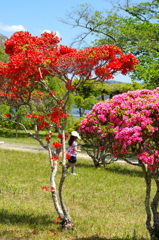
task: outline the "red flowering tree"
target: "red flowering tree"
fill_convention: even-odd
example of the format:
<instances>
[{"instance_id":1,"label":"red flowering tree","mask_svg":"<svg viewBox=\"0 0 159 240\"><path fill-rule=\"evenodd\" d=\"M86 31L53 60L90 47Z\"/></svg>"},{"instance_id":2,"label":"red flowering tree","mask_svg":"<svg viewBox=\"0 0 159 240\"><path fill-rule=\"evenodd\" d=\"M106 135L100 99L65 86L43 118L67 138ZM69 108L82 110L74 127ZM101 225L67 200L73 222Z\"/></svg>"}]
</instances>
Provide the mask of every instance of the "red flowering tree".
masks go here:
<instances>
[{"instance_id":1,"label":"red flowering tree","mask_svg":"<svg viewBox=\"0 0 159 240\"><path fill-rule=\"evenodd\" d=\"M132 91L119 95L114 96L111 100L107 100L104 102L100 102L93 107L93 108L81 122L80 127L81 135L85 141L89 141L89 139L96 139L98 143L98 147L101 151L108 150L116 157L123 158L127 163L141 167L143 171L146 184L146 188L145 207L147 216L146 225L150 235L151 239L159 239L159 215L158 211L159 199L159 170L158 172L159 164L159 88L152 91L150 90L142 90ZM151 185L153 179L156 184L156 191L153 197L151 194ZM136 161L131 161L127 156L132 150L136 158ZM151 203L150 198L153 199Z\"/></svg>"},{"instance_id":2,"label":"red flowering tree","mask_svg":"<svg viewBox=\"0 0 159 240\"><path fill-rule=\"evenodd\" d=\"M112 78L114 74L118 72L124 74L133 70L138 61L131 53L126 55L117 47L112 45L108 46L106 45L78 50L61 45L59 45L60 39L52 33L44 33L39 37L33 36L28 32L16 32L5 43L5 48L6 52L10 57L7 64L0 62L0 80L1 94L0 92L1 101L6 103L10 106L26 109L26 117L31 118L35 126L35 133L33 134L26 129L23 122L19 122L26 132L39 142L48 152L51 170L51 187L50 187L55 208L62 222L65 229L73 229L73 224L63 200L62 190L64 181L66 176L66 158L67 157L65 146L65 130L67 118L67 106L71 93L77 89L82 84L91 82L102 81ZM59 95L51 89L46 77L47 76L57 77L63 84L65 91L64 95ZM58 167L59 152L62 152L62 172L61 179L59 183L59 199L57 196L58 192L55 181ZM52 144L51 139L52 129L53 125L57 128L59 133L60 141ZM39 137L39 131L43 129L47 129L48 133L45 143ZM38 104L35 103L38 97Z\"/></svg>"}]
</instances>

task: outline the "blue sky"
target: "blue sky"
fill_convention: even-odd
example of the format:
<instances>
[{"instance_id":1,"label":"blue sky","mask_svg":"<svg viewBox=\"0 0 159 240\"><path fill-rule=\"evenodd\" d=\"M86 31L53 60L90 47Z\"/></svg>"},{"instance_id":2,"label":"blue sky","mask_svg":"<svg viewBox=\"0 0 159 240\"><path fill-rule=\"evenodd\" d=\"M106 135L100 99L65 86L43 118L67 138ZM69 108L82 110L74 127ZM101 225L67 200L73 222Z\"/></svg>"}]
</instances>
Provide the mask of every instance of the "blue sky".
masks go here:
<instances>
[{"instance_id":1,"label":"blue sky","mask_svg":"<svg viewBox=\"0 0 159 240\"><path fill-rule=\"evenodd\" d=\"M77 9L81 3L82 4L87 3L92 5L95 10L101 11L104 9L111 9L111 5L109 1L110 0L49 0L9 0L5 1L1 1L0 8L1 6L0 23L0 33L8 37L9 38L14 32L19 31L29 31L33 36L38 36L46 30L49 30L54 32L56 31L62 39L61 44L69 46L73 41L75 37L76 37L80 30L76 28L74 28L59 21L60 18L65 19L67 14L73 10L73 8ZM119 75L114 78L117 80L126 82L130 82L129 77Z\"/></svg>"}]
</instances>

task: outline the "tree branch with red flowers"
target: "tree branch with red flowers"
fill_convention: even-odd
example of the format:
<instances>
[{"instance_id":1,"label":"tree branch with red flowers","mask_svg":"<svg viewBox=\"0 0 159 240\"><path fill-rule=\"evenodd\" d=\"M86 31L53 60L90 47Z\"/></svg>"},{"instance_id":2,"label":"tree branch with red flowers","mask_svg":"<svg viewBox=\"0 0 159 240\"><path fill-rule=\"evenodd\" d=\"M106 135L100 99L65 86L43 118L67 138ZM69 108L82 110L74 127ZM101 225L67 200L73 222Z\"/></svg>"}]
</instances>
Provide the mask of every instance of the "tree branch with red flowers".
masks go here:
<instances>
[{"instance_id":1,"label":"tree branch with red flowers","mask_svg":"<svg viewBox=\"0 0 159 240\"><path fill-rule=\"evenodd\" d=\"M111 45L105 45L97 47L86 48L82 50L66 47L68 46L59 45L60 39L52 33L43 33L40 37L36 36L32 36L29 32L24 32L20 31L13 34L10 38L5 41L5 50L9 57L9 63L4 63L0 62L0 102L16 108L23 108L26 117L30 118L35 126L35 133L31 136L39 141L42 147L48 150L51 172L50 183L52 196L55 208L63 223L64 229L74 229L72 221L65 206L62 192L66 174L66 159L69 155L66 155L65 136L65 130L68 116L67 107L71 92L74 92L81 85L88 82L105 81L113 78L115 74L120 73L124 75L133 70L138 61L131 53L125 55L118 47ZM58 168L58 162L60 151L62 154L62 173L59 185L59 198L55 181ZM57 94L50 86L49 82L56 78L62 84L63 94ZM62 136L59 142L51 143L51 134L53 130L53 126L56 126L58 133ZM48 130L45 144L39 138L38 132L44 129ZM46 78L51 75L50 81ZM28 130L26 132L30 134Z\"/></svg>"}]
</instances>

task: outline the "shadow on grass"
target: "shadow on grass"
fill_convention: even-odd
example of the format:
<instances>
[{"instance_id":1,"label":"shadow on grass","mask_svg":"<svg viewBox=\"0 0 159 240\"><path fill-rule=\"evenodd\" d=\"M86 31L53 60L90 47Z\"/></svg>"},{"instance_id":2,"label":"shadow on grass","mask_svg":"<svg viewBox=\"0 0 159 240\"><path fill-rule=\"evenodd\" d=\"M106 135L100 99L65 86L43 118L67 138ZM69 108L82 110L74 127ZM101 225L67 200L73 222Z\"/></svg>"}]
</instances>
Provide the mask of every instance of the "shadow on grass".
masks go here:
<instances>
[{"instance_id":1,"label":"shadow on grass","mask_svg":"<svg viewBox=\"0 0 159 240\"><path fill-rule=\"evenodd\" d=\"M15 138L16 137L16 133L15 129L11 130L13 129L6 129L2 128L1 130L0 128L0 135L1 137L10 138ZM21 131L23 130L19 130L18 133L18 138L26 138L31 137L29 135L24 132ZM40 133L39 136L42 137L46 134L44 134Z\"/></svg>"},{"instance_id":2,"label":"shadow on grass","mask_svg":"<svg viewBox=\"0 0 159 240\"><path fill-rule=\"evenodd\" d=\"M108 172L119 174L126 175L128 175L132 177L142 177L142 178L144 177L144 173L142 171L139 167L136 167L136 169L130 169L121 165L113 163L108 165L106 165L108 166L104 169ZM88 163L88 160L87 163L85 163L78 161L77 165L79 169L80 168L92 168L96 169L96 168L92 162Z\"/></svg>"},{"instance_id":3,"label":"shadow on grass","mask_svg":"<svg viewBox=\"0 0 159 240\"><path fill-rule=\"evenodd\" d=\"M128 169L128 168L117 165L113 165L115 166L107 167L106 170L107 171L118 174L127 175L131 176L132 177L141 177L143 178L144 177L144 173L140 170L139 166L138 169Z\"/></svg>"},{"instance_id":4,"label":"shadow on grass","mask_svg":"<svg viewBox=\"0 0 159 240\"><path fill-rule=\"evenodd\" d=\"M27 232L21 237L13 237L14 233L15 230L9 230L7 229L1 232L0 233L0 237L2 237L6 236L7 237L3 239L12 239L10 240L17 239L33 239L29 237L34 234L38 234L38 230L40 226L45 227L43 226L47 226L50 224L54 224L54 221L50 220L50 218L46 215L34 216L30 214L17 214L9 213L9 211L4 209L3 208L0 212L0 223L5 225L15 225L20 224L20 225L24 224L26 225L27 224L30 229L35 230L35 232ZM126 237L122 238L116 237L111 238L99 237L97 234L96 236L75 238L74 240L148 240L144 238L137 238L136 236L132 237ZM59 224L59 230L57 231L61 231L61 227ZM50 231L54 232L56 230L52 229ZM38 226L38 229L35 228Z\"/></svg>"},{"instance_id":5,"label":"shadow on grass","mask_svg":"<svg viewBox=\"0 0 159 240\"><path fill-rule=\"evenodd\" d=\"M87 160L87 163L85 163L78 161L77 164L78 168L92 168L96 169L92 162L91 163L91 160L89 164Z\"/></svg>"},{"instance_id":6,"label":"shadow on grass","mask_svg":"<svg viewBox=\"0 0 159 240\"><path fill-rule=\"evenodd\" d=\"M0 135L1 137L10 138L15 138L16 134L15 131L6 129L0 129ZM18 137L25 138L29 136L24 132L25 133L18 132Z\"/></svg>"},{"instance_id":7,"label":"shadow on grass","mask_svg":"<svg viewBox=\"0 0 159 240\"><path fill-rule=\"evenodd\" d=\"M149 240L145 238L138 238L134 236L135 237L128 237L122 238L116 237L110 238L100 237L97 235L95 236L78 238L74 239L75 240Z\"/></svg>"},{"instance_id":8,"label":"shadow on grass","mask_svg":"<svg viewBox=\"0 0 159 240\"><path fill-rule=\"evenodd\" d=\"M43 215L35 216L31 214L24 214L16 213L18 214L11 213L7 210L4 209L0 210L0 223L3 224L10 224L14 225L19 223L22 224L28 224L29 226L29 227L33 228L38 225L45 226L43 225L53 224L56 219L56 215L54 219L54 215L52 218L52 221L48 215Z\"/></svg>"}]
</instances>

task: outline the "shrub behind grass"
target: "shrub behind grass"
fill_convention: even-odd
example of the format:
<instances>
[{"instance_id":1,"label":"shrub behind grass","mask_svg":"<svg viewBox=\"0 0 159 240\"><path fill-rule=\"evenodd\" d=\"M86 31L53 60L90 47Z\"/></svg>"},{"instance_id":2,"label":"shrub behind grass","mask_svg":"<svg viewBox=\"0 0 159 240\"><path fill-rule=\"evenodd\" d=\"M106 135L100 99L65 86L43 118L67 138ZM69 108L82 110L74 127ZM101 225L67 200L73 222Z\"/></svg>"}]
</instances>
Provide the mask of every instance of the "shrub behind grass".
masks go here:
<instances>
[{"instance_id":1,"label":"shrub behind grass","mask_svg":"<svg viewBox=\"0 0 159 240\"><path fill-rule=\"evenodd\" d=\"M124 164L119 164L115 163L108 166L106 170L103 168L94 168L93 161L78 159L76 171L78 175L74 176L68 173L64 186L64 197L66 206L68 207L72 218L75 224L75 231L67 231L61 232L61 224L55 224L58 217L53 205L50 192L42 190L42 186L49 186L50 169L47 155L43 153L32 153L7 150L1 150L0 171L0 204L1 208L0 213L0 239L56 239L61 240L65 239L110 240L114 239L119 240L144 240L149 239L148 233L145 226L145 220L146 216L144 208L145 186L141 170L137 168ZM57 175L57 182L60 177L61 167Z\"/></svg>"}]
</instances>

